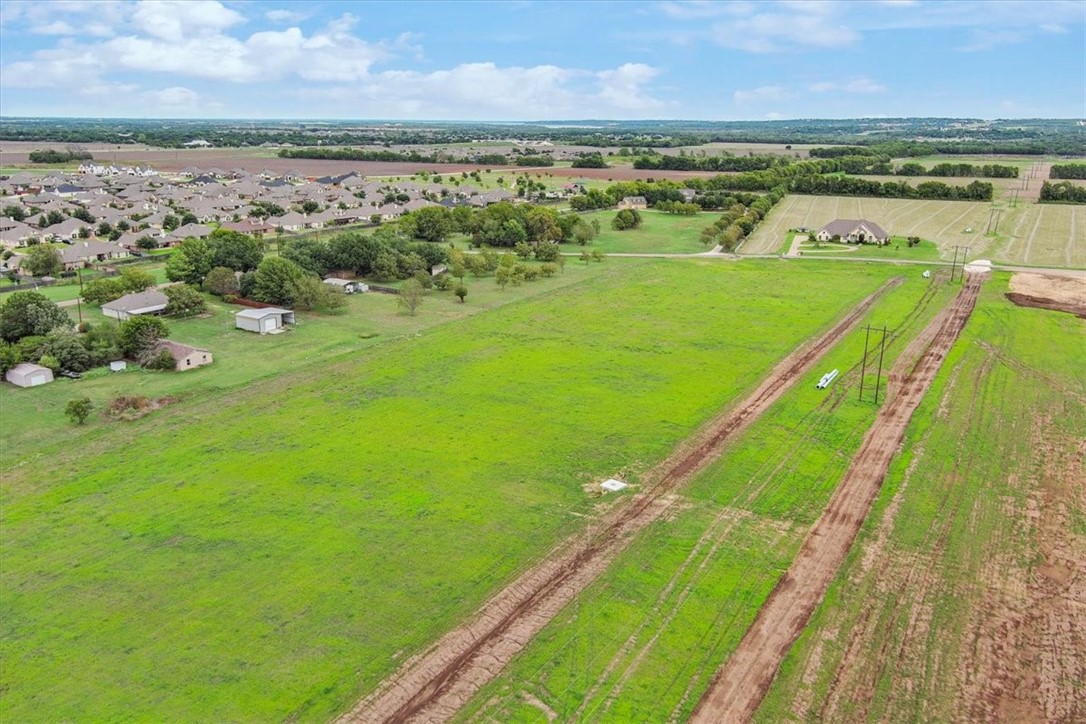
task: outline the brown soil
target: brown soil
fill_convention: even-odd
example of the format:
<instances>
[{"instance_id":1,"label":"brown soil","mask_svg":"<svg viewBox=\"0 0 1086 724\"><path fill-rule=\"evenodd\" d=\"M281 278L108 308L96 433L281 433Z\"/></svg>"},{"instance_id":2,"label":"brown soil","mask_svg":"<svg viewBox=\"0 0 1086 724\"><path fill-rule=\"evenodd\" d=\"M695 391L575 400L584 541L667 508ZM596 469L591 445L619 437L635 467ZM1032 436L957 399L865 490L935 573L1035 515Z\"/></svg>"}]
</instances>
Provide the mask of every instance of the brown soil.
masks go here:
<instances>
[{"instance_id":1,"label":"brown soil","mask_svg":"<svg viewBox=\"0 0 1086 724\"><path fill-rule=\"evenodd\" d=\"M977 275L969 278L947 314L938 316L928 325L936 330L930 343L907 373L890 375L901 380L900 387L879 412L850 468L786 574L781 579L731 657L722 668L691 718L695 722L749 721L770 686L782 660L806 626L809 619L841 565L872 504L912 416L973 309L983 278ZM912 364L909 356L903 355L897 366Z\"/></svg>"},{"instance_id":2,"label":"brown soil","mask_svg":"<svg viewBox=\"0 0 1086 724\"><path fill-rule=\"evenodd\" d=\"M1046 275L1034 273L1016 273L1011 278L1009 287L1011 291L1005 295L1011 302L1024 307L1032 307L1067 312L1086 319L1086 274L1077 275L1072 277Z\"/></svg>"},{"instance_id":3,"label":"brown soil","mask_svg":"<svg viewBox=\"0 0 1086 724\"><path fill-rule=\"evenodd\" d=\"M802 376L844 335L854 328L878 298L902 281L899 277L886 283L814 342L804 345L779 364L749 397L708 424L705 429L645 476L645 492L633 496L628 503L611 510L584 532L560 544L551 555L527 571L485 604L470 622L446 635L428 650L412 658L339 720L343 722L388 722L444 720L452 716L479 688L492 679L567 603L597 578L642 529L665 514L675 502L674 492L720 455L723 445L748 426Z\"/></svg>"}]
</instances>

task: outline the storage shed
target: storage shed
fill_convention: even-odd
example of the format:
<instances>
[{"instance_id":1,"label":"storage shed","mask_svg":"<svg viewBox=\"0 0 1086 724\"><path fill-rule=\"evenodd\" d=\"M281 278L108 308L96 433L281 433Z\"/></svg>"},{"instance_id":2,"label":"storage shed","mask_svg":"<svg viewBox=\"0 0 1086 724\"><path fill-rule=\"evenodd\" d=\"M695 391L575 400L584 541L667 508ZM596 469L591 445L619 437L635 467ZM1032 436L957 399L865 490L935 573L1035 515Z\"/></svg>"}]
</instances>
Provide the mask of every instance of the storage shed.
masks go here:
<instances>
[{"instance_id":1,"label":"storage shed","mask_svg":"<svg viewBox=\"0 0 1086 724\"><path fill-rule=\"evenodd\" d=\"M261 334L276 333L286 325L295 323L295 314L292 310L270 307L261 309L248 309L235 313L235 322L236 328L254 332Z\"/></svg>"},{"instance_id":2,"label":"storage shed","mask_svg":"<svg viewBox=\"0 0 1086 724\"><path fill-rule=\"evenodd\" d=\"M213 359L211 352L202 348L198 348L169 340L160 340L156 345L154 350L155 354L165 349L175 360L175 371L182 371L206 365L212 363Z\"/></svg>"},{"instance_id":3,"label":"storage shed","mask_svg":"<svg viewBox=\"0 0 1086 724\"><path fill-rule=\"evenodd\" d=\"M9 369L5 376L6 381L21 387L31 387L46 384L54 381L54 377L52 371L48 368L40 365L28 363L21 363Z\"/></svg>"},{"instance_id":4,"label":"storage shed","mask_svg":"<svg viewBox=\"0 0 1086 724\"><path fill-rule=\"evenodd\" d=\"M366 292L370 289L366 283L352 280L347 280L331 277L323 280L323 283L347 294L362 293Z\"/></svg>"}]
</instances>

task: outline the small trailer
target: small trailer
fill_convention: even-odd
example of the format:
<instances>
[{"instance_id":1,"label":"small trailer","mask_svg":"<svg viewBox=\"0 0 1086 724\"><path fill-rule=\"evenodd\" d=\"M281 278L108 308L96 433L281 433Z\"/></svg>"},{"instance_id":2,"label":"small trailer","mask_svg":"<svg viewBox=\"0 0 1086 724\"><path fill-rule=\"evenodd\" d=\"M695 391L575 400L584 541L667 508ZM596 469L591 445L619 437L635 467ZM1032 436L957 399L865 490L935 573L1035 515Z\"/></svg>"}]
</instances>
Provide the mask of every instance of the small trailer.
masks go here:
<instances>
[{"instance_id":1,"label":"small trailer","mask_svg":"<svg viewBox=\"0 0 1086 724\"><path fill-rule=\"evenodd\" d=\"M816 389L824 389L828 387L839 374L839 370L835 368L830 372L824 374L816 385Z\"/></svg>"}]
</instances>

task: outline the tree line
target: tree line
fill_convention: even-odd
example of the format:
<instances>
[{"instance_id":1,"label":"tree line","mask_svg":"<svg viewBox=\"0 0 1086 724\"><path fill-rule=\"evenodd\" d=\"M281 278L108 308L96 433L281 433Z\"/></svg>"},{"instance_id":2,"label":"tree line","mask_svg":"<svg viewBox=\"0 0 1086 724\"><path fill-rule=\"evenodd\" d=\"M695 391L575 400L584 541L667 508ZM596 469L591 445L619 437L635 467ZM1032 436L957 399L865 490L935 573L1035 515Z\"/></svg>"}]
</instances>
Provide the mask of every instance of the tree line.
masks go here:
<instances>
[{"instance_id":1,"label":"tree line","mask_svg":"<svg viewBox=\"0 0 1086 724\"><path fill-rule=\"evenodd\" d=\"M1055 164L1051 166L1049 178L1054 180L1057 179L1086 179L1086 164L1080 163L1068 163L1066 164Z\"/></svg>"},{"instance_id":2,"label":"tree line","mask_svg":"<svg viewBox=\"0 0 1086 724\"><path fill-rule=\"evenodd\" d=\"M373 162L400 162L446 164L473 164L495 166L510 166L549 167L554 165L554 160L549 155L535 154L519 156L496 153L483 153L466 156L462 156L445 153L425 153L417 151L398 151L373 149L314 147L281 149L277 154L283 158L360 161Z\"/></svg>"},{"instance_id":3,"label":"tree line","mask_svg":"<svg viewBox=\"0 0 1086 724\"><path fill-rule=\"evenodd\" d=\"M84 160L93 160L93 156L90 152L74 149L68 149L63 151L52 149L47 149L43 150L34 150L29 153L29 161L33 163L50 164L66 163L71 161Z\"/></svg>"},{"instance_id":4,"label":"tree line","mask_svg":"<svg viewBox=\"0 0 1086 724\"><path fill-rule=\"evenodd\" d=\"M1064 203L1081 204L1086 203L1086 187L1076 185L1068 181L1053 182L1045 181L1042 186L1038 202L1045 203Z\"/></svg>"}]
</instances>

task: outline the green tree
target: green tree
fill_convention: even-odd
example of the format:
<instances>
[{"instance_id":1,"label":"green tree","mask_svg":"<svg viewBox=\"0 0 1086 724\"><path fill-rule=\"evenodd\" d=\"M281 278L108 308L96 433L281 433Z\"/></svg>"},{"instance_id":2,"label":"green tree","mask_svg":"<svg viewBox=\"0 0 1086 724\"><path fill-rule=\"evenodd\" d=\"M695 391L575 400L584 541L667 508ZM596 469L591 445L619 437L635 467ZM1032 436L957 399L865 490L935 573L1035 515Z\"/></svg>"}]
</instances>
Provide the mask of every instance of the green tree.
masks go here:
<instances>
[{"instance_id":1,"label":"green tree","mask_svg":"<svg viewBox=\"0 0 1086 724\"><path fill-rule=\"evenodd\" d=\"M70 399L65 408L65 413L74 425L83 425L93 409L93 404L89 397Z\"/></svg>"},{"instance_id":2,"label":"green tree","mask_svg":"<svg viewBox=\"0 0 1086 724\"><path fill-rule=\"evenodd\" d=\"M309 274L305 274L291 283L290 295L295 309L307 311L312 310L323 312L329 312L342 308L347 304L345 295L322 282L319 277Z\"/></svg>"},{"instance_id":3,"label":"green tree","mask_svg":"<svg viewBox=\"0 0 1086 724\"><path fill-rule=\"evenodd\" d=\"M643 221L641 214L635 209L623 209L618 212L611 222L612 229L620 231L626 230L637 229L642 225Z\"/></svg>"},{"instance_id":4,"label":"green tree","mask_svg":"<svg viewBox=\"0 0 1086 724\"><path fill-rule=\"evenodd\" d=\"M306 273L300 267L290 260L279 257L266 257L260 264L256 270L252 298L263 302L288 306L292 304L294 285Z\"/></svg>"},{"instance_id":5,"label":"green tree","mask_svg":"<svg viewBox=\"0 0 1086 724\"><path fill-rule=\"evenodd\" d=\"M96 217L92 214L85 207L79 206L72 214L72 218L74 218L83 221L88 224L94 224L96 221Z\"/></svg>"},{"instance_id":6,"label":"green tree","mask_svg":"<svg viewBox=\"0 0 1086 724\"><path fill-rule=\"evenodd\" d=\"M372 266L372 272L373 276L382 281L396 279L400 271L395 253L389 250L382 250L377 255Z\"/></svg>"},{"instance_id":7,"label":"green tree","mask_svg":"<svg viewBox=\"0 0 1086 724\"><path fill-rule=\"evenodd\" d=\"M595 261L601 262L605 259L605 255L600 249L596 249L591 252L592 259Z\"/></svg>"},{"instance_id":8,"label":"green tree","mask_svg":"<svg viewBox=\"0 0 1086 724\"><path fill-rule=\"evenodd\" d=\"M320 204L313 200L305 200L301 205L301 212L307 215L315 213L320 210Z\"/></svg>"},{"instance_id":9,"label":"green tree","mask_svg":"<svg viewBox=\"0 0 1086 724\"><path fill-rule=\"evenodd\" d=\"M52 276L58 274L63 268L63 262L59 252L55 247L45 244L39 244L31 247L27 253L21 266L33 276Z\"/></svg>"},{"instance_id":10,"label":"green tree","mask_svg":"<svg viewBox=\"0 0 1086 724\"><path fill-rule=\"evenodd\" d=\"M239 290L238 278L234 270L224 267L215 267L208 272L203 281L203 290L221 297L230 294L237 294Z\"/></svg>"},{"instance_id":11,"label":"green tree","mask_svg":"<svg viewBox=\"0 0 1086 724\"><path fill-rule=\"evenodd\" d=\"M179 217L173 214L167 214L163 219L162 226L165 231L175 231L180 225L180 221Z\"/></svg>"},{"instance_id":12,"label":"green tree","mask_svg":"<svg viewBox=\"0 0 1086 724\"><path fill-rule=\"evenodd\" d=\"M5 295L6 299L0 306L0 338L9 342L16 342L25 337L32 336L43 336L58 328L71 328L73 323L69 316L55 304L39 293L32 291L17 291Z\"/></svg>"},{"instance_id":13,"label":"green tree","mask_svg":"<svg viewBox=\"0 0 1086 724\"><path fill-rule=\"evenodd\" d=\"M119 280L125 290L130 293L141 292L156 286L156 278L150 273L133 266L128 266L123 268L119 276Z\"/></svg>"},{"instance_id":14,"label":"green tree","mask_svg":"<svg viewBox=\"0 0 1086 724\"><path fill-rule=\"evenodd\" d=\"M465 298L468 292L468 288L462 282L457 284L453 291L456 296L460 299L461 303L465 303Z\"/></svg>"},{"instance_id":15,"label":"green tree","mask_svg":"<svg viewBox=\"0 0 1086 724\"><path fill-rule=\"evenodd\" d=\"M518 242L514 248L514 253L519 257L526 260L531 257L533 253L533 249L532 245L526 242Z\"/></svg>"},{"instance_id":16,"label":"green tree","mask_svg":"<svg viewBox=\"0 0 1086 724\"><path fill-rule=\"evenodd\" d=\"M412 278L404 282L400 289L400 293L398 297L398 305L403 309L407 311L410 315L414 316L418 307L422 304L425 293L425 289L418 280Z\"/></svg>"},{"instance_id":17,"label":"green tree","mask_svg":"<svg viewBox=\"0 0 1086 724\"><path fill-rule=\"evenodd\" d=\"M442 242L455 230L452 214L447 208L440 206L429 206L418 210L405 217L404 222L406 227L410 229L409 234L415 238L433 242Z\"/></svg>"},{"instance_id":18,"label":"green tree","mask_svg":"<svg viewBox=\"0 0 1086 724\"><path fill-rule=\"evenodd\" d=\"M25 210L22 206L13 204L5 206L0 211L0 216L9 217L18 222L23 222L27 218L27 214Z\"/></svg>"},{"instance_id":19,"label":"green tree","mask_svg":"<svg viewBox=\"0 0 1086 724\"><path fill-rule=\"evenodd\" d=\"M543 262L555 262L560 255L560 247L555 243L547 243L541 243L535 247L534 254L536 259Z\"/></svg>"},{"instance_id":20,"label":"green tree","mask_svg":"<svg viewBox=\"0 0 1086 724\"><path fill-rule=\"evenodd\" d=\"M210 251L211 259L210 265L207 271L212 267L225 267L243 272L256 269L262 259L264 254L262 242L254 237L234 231L223 229L217 229L210 234L207 239L207 246Z\"/></svg>"},{"instance_id":21,"label":"green tree","mask_svg":"<svg viewBox=\"0 0 1086 724\"><path fill-rule=\"evenodd\" d=\"M198 238L186 238L170 256L166 264L166 276L170 281L181 282L198 286L213 266L212 253L206 240Z\"/></svg>"},{"instance_id":22,"label":"green tree","mask_svg":"<svg viewBox=\"0 0 1086 724\"><path fill-rule=\"evenodd\" d=\"M47 354L57 360L60 369L82 372L92 367L92 357L78 336L72 331L68 329L58 328L46 335L46 340L42 350L42 354Z\"/></svg>"},{"instance_id":23,"label":"green tree","mask_svg":"<svg viewBox=\"0 0 1086 724\"><path fill-rule=\"evenodd\" d=\"M504 291L508 284L513 281L513 274L512 267L501 266L496 270L496 282L501 288Z\"/></svg>"},{"instance_id":24,"label":"green tree","mask_svg":"<svg viewBox=\"0 0 1086 724\"><path fill-rule=\"evenodd\" d=\"M158 248L158 241L149 235L145 235L136 240L136 244L138 248L145 250L152 250Z\"/></svg>"},{"instance_id":25,"label":"green tree","mask_svg":"<svg viewBox=\"0 0 1086 724\"><path fill-rule=\"evenodd\" d=\"M168 301L165 310L166 315L182 317L193 316L206 310L206 301L196 288L186 284L169 285L163 289Z\"/></svg>"},{"instance_id":26,"label":"green tree","mask_svg":"<svg viewBox=\"0 0 1086 724\"><path fill-rule=\"evenodd\" d=\"M580 260L582 261L587 265L592 259L592 254L587 250L581 251Z\"/></svg>"},{"instance_id":27,"label":"green tree","mask_svg":"<svg viewBox=\"0 0 1086 724\"><path fill-rule=\"evenodd\" d=\"M331 270L330 261L331 253L328 245L312 237L300 237L280 246L280 256L294 262L302 268L316 275L325 275Z\"/></svg>"},{"instance_id":28,"label":"green tree","mask_svg":"<svg viewBox=\"0 0 1086 724\"><path fill-rule=\"evenodd\" d=\"M111 278L107 277L94 280L85 284L83 288L82 297L89 304L101 305L117 299L125 295L127 291L122 281L118 278Z\"/></svg>"},{"instance_id":29,"label":"green tree","mask_svg":"<svg viewBox=\"0 0 1086 724\"><path fill-rule=\"evenodd\" d=\"M19 357L17 348L6 341L0 340L0 376L5 375L7 371L19 363Z\"/></svg>"},{"instance_id":30,"label":"green tree","mask_svg":"<svg viewBox=\"0 0 1086 724\"><path fill-rule=\"evenodd\" d=\"M121 351L131 359L139 359L155 346L158 341L168 337L169 329L165 321L158 317L152 316L136 316L122 323L119 330L118 340Z\"/></svg>"}]
</instances>

